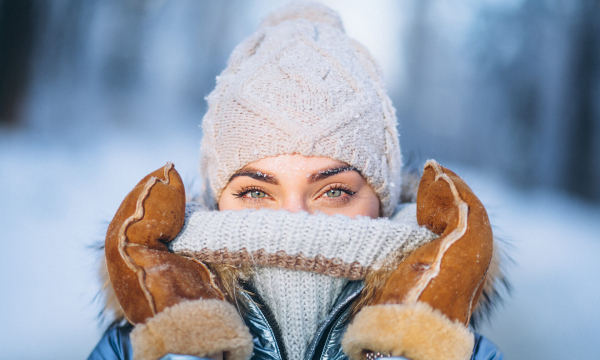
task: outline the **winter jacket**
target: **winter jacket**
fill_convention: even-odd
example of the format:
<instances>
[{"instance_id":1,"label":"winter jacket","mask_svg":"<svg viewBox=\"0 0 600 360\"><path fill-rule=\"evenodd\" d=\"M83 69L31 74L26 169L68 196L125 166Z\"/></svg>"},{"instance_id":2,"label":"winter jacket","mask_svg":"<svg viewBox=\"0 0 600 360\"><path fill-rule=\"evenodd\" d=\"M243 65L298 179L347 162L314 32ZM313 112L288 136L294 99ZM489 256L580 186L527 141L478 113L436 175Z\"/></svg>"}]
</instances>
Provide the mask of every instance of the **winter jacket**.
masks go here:
<instances>
[{"instance_id":1,"label":"winter jacket","mask_svg":"<svg viewBox=\"0 0 600 360\"><path fill-rule=\"evenodd\" d=\"M348 283L340 295L331 312L320 326L311 343L305 356L306 360L345 360L349 358L342 352L341 341L349 321L351 306L365 286L361 281L354 281ZM247 310L243 312L243 318L253 337L254 349L251 360L286 360L287 356L275 323L268 308L257 295L244 294L247 299ZM133 327L130 323L123 325L112 326L107 330L98 344L87 360L129 360L133 359L129 335ZM480 335L475 334L475 345L471 360L502 360L503 356L491 341ZM183 355L173 355L169 354L160 360L190 360L203 359L198 357Z\"/></svg>"}]
</instances>

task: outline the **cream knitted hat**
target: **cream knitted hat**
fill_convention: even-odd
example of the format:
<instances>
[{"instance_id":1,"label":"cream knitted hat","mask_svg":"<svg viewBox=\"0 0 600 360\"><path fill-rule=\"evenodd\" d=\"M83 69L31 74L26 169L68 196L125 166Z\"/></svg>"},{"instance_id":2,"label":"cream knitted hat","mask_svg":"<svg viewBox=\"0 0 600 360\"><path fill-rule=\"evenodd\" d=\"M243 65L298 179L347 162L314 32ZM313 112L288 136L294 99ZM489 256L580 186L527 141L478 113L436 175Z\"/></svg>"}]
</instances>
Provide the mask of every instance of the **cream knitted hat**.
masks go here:
<instances>
[{"instance_id":1,"label":"cream knitted hat","mask_svg":"<svg viewBox=\"0 0 600 360\"><path fill-rule=\"evenodd\" d=\"M286 154L327 157L344 162L358 169L380 198L382 216L390 217L397 204L399 197L401 160L395 111L385 90L379 66L363 46L346 35L338 14L323 5L314 3L299 3L286 6L272 13L266 18L257 31L236 47L230 56L227 67L217 79L216 89L207 97L208 111L203 120L200 168L206 189L211 192L211 199L216 203L232 175L246 165L263 158Z\"/></svg>"}]
</instances>

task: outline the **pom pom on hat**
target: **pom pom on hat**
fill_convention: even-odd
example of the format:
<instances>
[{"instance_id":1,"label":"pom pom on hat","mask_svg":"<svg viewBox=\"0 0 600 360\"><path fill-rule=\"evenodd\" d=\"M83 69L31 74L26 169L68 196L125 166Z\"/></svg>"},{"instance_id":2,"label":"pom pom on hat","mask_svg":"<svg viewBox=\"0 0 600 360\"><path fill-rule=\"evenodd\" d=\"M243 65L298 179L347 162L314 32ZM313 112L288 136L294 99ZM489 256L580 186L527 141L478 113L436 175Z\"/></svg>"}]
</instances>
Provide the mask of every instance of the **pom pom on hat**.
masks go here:
<instances>
[{"instance_id":1,"label":"pom pom on hat","mask_svg":"<svg viewBox=\"0 0 600 360\"><path fill-rule=\"evenodd\" d=\"M319 23L328 25L338 29L344 32L343 23L337 12L336 12L322 4L314 2L294 2L290 4L274 11L265 18L259 28L276 26L284 21L289 20L293 21L303 19L307 20L312 23Z\"/></svg>"}]
</instances>

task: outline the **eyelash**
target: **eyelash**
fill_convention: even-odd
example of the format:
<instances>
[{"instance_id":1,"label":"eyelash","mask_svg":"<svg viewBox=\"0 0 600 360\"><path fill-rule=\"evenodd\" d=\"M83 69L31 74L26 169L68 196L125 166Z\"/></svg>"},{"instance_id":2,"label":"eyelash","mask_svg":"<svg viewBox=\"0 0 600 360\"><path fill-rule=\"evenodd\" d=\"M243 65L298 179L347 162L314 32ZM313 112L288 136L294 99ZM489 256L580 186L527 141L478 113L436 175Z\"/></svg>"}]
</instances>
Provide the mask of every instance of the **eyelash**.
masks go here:
<instances>
[{"instance_id":1,"label":"eyelash","mask_svg":"<svg viewBox=\"0 0 600 360\"><path fill-rule=\"evenodd\" d=\"M262 200L260 198L256 198L246 197L247 194L253 191L259 191L265 193L265 198L271 198L271 196L265 191L259 187L254 186L251 186L247 187L243 187L237 191L232 194L232 195L236 197L243 201L258 201Z\"/></svg>"},{"instance_id":2,"label":"eyelash","mask_svg":"<svg viewBox=\"0 0 600 360\"><path fill-rule=\"evenodd\" d=\"M265 191L262 188L254 186L247 187L243 187L231 194L242 201L255 202L260 201L265 198L272 199L272 197ZM335 190L340 190L348 196L341 196L337 198L330 198L326 201L335 202L342 204L347 203L356 192L351 189L348 185L344 184L330 184L324 189L320 192L317 198L324 196L328 191ZM252 191L259 191L265 193L265 197L261 199L262 198L253 198L245 196Z\"/></svg>"},{"instance_id":3,"label":"eyelash","mask_svg":"<svg viewBox=\"0 0 600 360\"><path fill-rule=\"evenodd\" d=\"M321 196L329 191L334 190L340 190L347 194L351 196L355 194L356 192L349 188L348 185L344 184L330 184L322 191L320 196Z\"/></svg>"},{"instance_id":4,"label":"eyelash","mask_svg":"<svg viewBox=\"0 0 600 360\"><path fill-rule=\"evenodd\" d=\"M323 197L328 191L335 190L339 190L346 194L346 196L343 195L339 197L335 198L329 198L325 200L338 205L344 204L350 201L352 197L356 192L351 189L348 185L344 184L330 184L319 194L318 198Z\"/></svg>"}]
</instances>

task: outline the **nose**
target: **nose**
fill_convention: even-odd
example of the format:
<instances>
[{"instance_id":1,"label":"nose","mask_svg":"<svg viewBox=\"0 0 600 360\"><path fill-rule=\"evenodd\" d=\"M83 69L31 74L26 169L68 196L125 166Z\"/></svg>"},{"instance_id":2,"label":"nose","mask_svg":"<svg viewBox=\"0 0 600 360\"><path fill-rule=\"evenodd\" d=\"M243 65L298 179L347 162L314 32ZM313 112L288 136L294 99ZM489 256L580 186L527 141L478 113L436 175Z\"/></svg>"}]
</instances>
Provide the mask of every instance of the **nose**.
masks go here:
<instances>
[{"instance_id":1,"label":"nose","mask_svg":"<svg viewBox=\"0 0 600 360\"><path fill-rule=\"evenodd\" d=\"M291 195L286 197L282 205L282 209L287 211L294 212L305 211L311 213L311 212L306 199L304 197L296 195Z\"/></svg>"}]
</instances>

